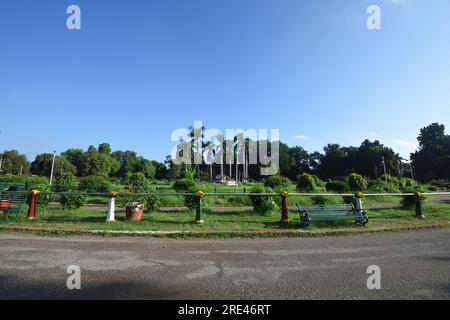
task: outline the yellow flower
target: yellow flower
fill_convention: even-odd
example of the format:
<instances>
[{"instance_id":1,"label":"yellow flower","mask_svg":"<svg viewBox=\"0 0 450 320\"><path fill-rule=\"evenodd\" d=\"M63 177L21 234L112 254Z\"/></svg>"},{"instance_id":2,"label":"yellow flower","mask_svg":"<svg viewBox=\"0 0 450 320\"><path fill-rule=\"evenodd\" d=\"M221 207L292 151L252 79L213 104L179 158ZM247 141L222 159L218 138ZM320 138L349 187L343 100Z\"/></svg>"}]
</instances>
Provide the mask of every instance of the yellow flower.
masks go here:
<instances>
[{"instance_id":1,"label":"yellow flower","mask_svg":"<svg viewBox=\"0 0 450 320\"><path fill-rule=\"evenodd\" d=\"M364 196L365 195L361 192L358 192L354 195L358 198L363 198Z\"/></svg>"},{"instance_id":2,"label":"yellow flower","mask_svg":"<svg viewBox=\"0 0 450 320\"><path fill-rule=\"evenodd\" d=\"M288 193L289 194L287 191L283 191L281 194L282 197L288 197Z\"/></svg>"},{"instance_id":3,"label":"yellow flower","mask_svg":"<svg viewBox=\"0 0 450 320\"><path fill-rule=\"evenodd\" d=\"M113 198L117 196L119 194L116 192L110 192L109 191L108 196Z\"/></svg>"}]
</instances>

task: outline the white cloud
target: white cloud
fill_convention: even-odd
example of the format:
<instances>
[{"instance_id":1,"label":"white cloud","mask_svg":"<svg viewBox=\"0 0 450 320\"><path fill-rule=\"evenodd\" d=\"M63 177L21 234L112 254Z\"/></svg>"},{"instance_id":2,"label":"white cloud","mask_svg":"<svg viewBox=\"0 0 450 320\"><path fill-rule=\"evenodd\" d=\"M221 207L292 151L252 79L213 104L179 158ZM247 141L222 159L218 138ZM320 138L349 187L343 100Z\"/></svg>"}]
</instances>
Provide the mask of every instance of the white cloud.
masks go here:
<instances>
[{"instance_id":1,"label":"white cloud","mask_svg":"<svg viewBox=\"0 0 450 320\"><path fill-rule=\"evenodd\" d=\"M312 139L309 136L302 134L301 135L297 135L293 138L300 140L308 141Z\"/></svg>"},{"instance_id":2,"label":"white cloud","mask_svg":"<svg viewBox=\"0 0 450 320\"><path fill-rule=\"evenodd\" d=\"M418 148L418 144L415 142L399 139L395 139L391 141L399 147L406 149L412 149L412 151Z\"/></svg>"},{"instance_id":3,"label":"white cloud","mask_svg":"<svg viewBox=\"0 0 450 320\"><path fill-rule=\"evenodd\" d=\"M395 5L400 5L404 7L405 8L406 8L408 4L408 0L385 0L388 2Z\"/></svg>"},{"instance_id":4,"label":"white cloud","mask_svg":"<svg viewBox=\"0 0 450 320\"><path fill-rule=\"evenodd\" d=\"M377 133L372 131L373 132L370 132L371 137L376 139L380 139L380 137Z\"/></svg>"}]
</instances>

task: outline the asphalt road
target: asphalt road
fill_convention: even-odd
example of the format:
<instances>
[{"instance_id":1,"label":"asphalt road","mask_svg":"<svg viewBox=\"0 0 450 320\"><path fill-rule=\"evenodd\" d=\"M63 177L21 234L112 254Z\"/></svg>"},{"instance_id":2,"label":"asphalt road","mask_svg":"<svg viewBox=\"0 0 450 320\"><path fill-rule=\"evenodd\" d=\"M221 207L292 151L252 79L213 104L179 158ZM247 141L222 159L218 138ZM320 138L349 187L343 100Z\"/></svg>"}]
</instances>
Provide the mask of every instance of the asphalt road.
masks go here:
<instances>
[{"instance_id":1,"label":"asphalt road","mask_svg":"<svg viewBox=\"0 0 450 320\"><path fill-rule=\"evenodd\" d=\"M23 234L0 234L0 299L193 299L439 299L450 299L450 229L436 229L396 233L389 233L344 237L209 240L179 240L144 238L71 237L49 238ZM81 290L68 290L66 284L68 275L66 271L71 264L81 267ZM367 267L377 264L381 270L381 290L367 290Z\"/></svg>"}]
</instances>

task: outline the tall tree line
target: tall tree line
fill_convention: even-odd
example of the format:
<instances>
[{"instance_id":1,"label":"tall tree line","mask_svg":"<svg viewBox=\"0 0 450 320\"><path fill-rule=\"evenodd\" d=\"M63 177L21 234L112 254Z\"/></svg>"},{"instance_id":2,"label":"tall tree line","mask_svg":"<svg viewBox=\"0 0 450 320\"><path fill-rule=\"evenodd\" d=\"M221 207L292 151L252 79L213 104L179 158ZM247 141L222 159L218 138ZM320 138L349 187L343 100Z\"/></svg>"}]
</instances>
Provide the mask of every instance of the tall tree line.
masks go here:
<instances>
[{"instance_id":1,"label":"tall tree line","mask_svg":"<svg viewBox=\"0 0 450 320\"><path fill-rule=\"evenodd\" d=\"M183 143L191 145L191 165L176 165L168 155L164 162L148 160L133 151L113 151L108 143L102 143L98 147L90 146L86 149L68 149L55 157L54 177L58 178L64 173L69 172L79 177L96 176L107 178L126 179L134 173L142 173L147 179L172 180L186 177L207 180L211 179L220 180L225 177L241 180L260 180L266 177L260 176L261 165L249 164L249 148L255 142L238 136L232 141L226 141L223 136L217 137L219 144L196 139L203 135L204 127L197 133L191 127L191 135ZM359 147L347 147L336 144L329 144L324 147L323 152L309 152L300 146L289 147L285 142L279 145L280 174L296 181L298 174L307 173L315 174L324 180L342 177L352 173L358 173L373 179L381 177L384 173L394 176L405 175L401 157L390 148L377 141L364 140ZM434 179L450 179L450 135L445 134L445 125L434 123L422 129L418 137L419 149L411 155L412 166L415 177L422 182ZM15 150L0 153L1 173L49 176L54 154L46 153L37 155L34 161L30 163L24 155ZM197 150L205 155L206 163L195 165L194 157ZM223 163L213 163L212 159L222 152ZM242 149L242 140L247 151L238 159L239 150ZM233 148L227 151L227 145ZM232 156L233 164L229 163Z\"/></svg>"}]
</instances>

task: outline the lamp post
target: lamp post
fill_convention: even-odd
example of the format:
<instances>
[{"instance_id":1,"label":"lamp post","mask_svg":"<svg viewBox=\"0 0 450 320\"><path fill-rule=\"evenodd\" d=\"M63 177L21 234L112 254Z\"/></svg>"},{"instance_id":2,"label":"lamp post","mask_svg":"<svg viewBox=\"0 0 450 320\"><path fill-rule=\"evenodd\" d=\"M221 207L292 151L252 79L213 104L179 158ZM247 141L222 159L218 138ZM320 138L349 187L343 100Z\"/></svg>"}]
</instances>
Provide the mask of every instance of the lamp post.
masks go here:
<instances>
[{"instance_id":1,"label":"lamp post","mask_svg":"<svg viewBox=\"0 0 450 320\"><path fill-rule=\"evenodd\" d=\"M49 183L50 187L52 186L52 182L54 167L56 155L56 151L54 149L53 154L53 158L52 162L51 171Z\"/></svg>"}]
</instances>

